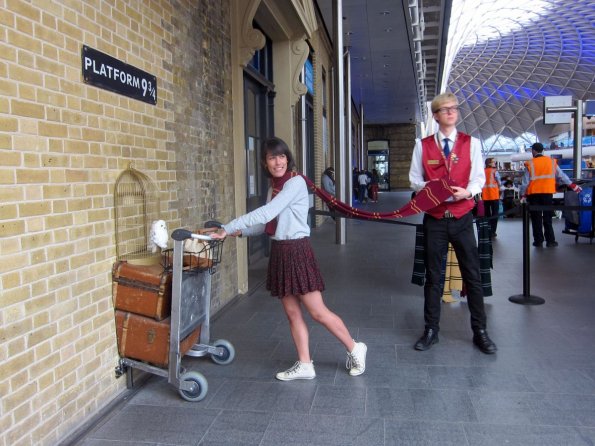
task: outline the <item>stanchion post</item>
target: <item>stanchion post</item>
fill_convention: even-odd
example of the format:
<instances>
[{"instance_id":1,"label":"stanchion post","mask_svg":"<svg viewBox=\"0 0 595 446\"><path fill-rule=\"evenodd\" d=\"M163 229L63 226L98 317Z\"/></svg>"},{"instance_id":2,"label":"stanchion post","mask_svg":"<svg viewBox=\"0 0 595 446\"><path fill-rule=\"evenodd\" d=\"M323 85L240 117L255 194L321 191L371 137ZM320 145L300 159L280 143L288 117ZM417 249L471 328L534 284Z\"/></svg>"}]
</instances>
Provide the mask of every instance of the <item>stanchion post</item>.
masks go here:
<instances>
[{"instance_id":1,"label":"stanchion post","mask_svg":"<svg viewBox=\"0 0 595 446\"><path fill-rule=\"evenodd\" d=\"M514 303L525 305L540 305L545 303L545 300L541 297L530 294L530 257L529 244L530 240L529 227L530 224L529 211L527 203L521 203L523 232L523 294L510 296L508 300Z\"/></svg>"}]
</instances>

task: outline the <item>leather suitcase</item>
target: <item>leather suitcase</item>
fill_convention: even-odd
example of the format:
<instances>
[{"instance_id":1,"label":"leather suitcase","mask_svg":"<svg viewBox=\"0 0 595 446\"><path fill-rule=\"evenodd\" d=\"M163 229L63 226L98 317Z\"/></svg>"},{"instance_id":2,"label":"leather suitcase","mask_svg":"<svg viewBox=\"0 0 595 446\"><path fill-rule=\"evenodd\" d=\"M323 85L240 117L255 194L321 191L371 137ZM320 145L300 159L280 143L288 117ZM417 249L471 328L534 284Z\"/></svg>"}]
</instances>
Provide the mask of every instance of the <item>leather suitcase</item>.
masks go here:
<instances>
[{"instance_id":1,"label":"leather suitcase","mask_svg":"<svg viewBox=\"0 0 595 446\"><path fill-rule=\"evenodd\" d=\"M170 316L172 272L165 272L161 265L134 265L124 261L119 261L114 264L112 273L113 281L113 293L114 305L116 309L150 317L160 321Z\"/></svg>"},{"instance_id":2,"label":"leather suitcase","mask_svg":"<svg viewBox=\"0 0 595 446\"><path fill-rule=\"evenodd\" d=\"M159 367L167 367L169 362L170 318L160 321L132 313L116 310L116 331L119 353L121 357L147 362ZM180 351L182 356L196 343L200 335L201 329L200 325L180 342Z\"/></svg>"}]
</instances>

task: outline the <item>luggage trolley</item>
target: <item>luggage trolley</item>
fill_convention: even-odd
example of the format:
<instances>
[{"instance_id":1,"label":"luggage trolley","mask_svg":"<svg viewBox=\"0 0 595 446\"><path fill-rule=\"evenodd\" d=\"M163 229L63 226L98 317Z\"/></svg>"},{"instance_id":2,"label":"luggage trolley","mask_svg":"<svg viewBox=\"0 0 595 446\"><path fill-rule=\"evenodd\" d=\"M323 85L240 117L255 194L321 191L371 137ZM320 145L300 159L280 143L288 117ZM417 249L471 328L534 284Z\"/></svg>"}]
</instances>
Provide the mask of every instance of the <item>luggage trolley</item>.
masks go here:
<instances>
[{"instance_id":1,"label":"luggage trolley","mask_svg":"<svg viewBox=\"0 0 595 446\"><path fill-rule=\"evenodd\" d=\"M169 343L169 361L166 369L133 359L124 357L120 359L116 371L117 377L127 373L127 388L133 387L132 367L167 378L169 383L177 388L182 398L191 402L204 400L208 391L208 383L204 375L196 371L186 371L180 363L183 356L200 357L209 355L216 364L225 365L231 363L235 356L235 350L232 344L223 338L210 344L210 310L211 276L214 271L214 266L220 262L223 240L214 240L207 234L196 234L184 229L177 229L172 232L173 248L164 252L164 268L172 270L172 283ZM200 326L199 342L193 345L185 352L181 352L180 343ZM191 254L184 251L184 242L190 239L205 241L203 250Z\"/></svg>"}]
</instances>

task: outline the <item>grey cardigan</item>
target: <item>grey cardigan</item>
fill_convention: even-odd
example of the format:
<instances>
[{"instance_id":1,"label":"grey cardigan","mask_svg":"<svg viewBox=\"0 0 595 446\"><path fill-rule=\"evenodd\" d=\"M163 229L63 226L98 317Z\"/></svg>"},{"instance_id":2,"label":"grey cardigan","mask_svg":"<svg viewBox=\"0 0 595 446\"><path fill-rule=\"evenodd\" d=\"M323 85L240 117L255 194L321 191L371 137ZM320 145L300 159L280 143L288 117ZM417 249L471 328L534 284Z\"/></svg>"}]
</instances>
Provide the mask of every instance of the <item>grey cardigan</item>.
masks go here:
<instances>
[{"instance_id":1,"label":"grey cardigan","mask_svg":"<svg viewBox=\"0 0 595 446\"><path fill-rule=\"evenodd\" d=\"M310 236L310 228L307 223L309 204L309 197L306 182L301 176L296 176L287 180L280 192L271 200L271 190L269 190L269 197L266 204L223 225L223 228L229 235L239 230L243 236L261 235L264 231L266 223L277 217L278 221L276 231L272 238L276 240L289 240L302 238Z\"/></svg>"}]
</instances>

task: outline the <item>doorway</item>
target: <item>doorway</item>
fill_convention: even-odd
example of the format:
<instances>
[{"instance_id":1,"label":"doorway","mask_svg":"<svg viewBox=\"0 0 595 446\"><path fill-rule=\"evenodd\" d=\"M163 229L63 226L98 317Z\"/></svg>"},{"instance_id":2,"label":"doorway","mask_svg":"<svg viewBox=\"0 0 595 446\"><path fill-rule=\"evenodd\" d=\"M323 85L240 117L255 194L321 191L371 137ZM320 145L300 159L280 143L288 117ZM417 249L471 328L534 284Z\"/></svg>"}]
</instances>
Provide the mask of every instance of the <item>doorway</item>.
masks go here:
<instances>
[{"instance_id":1,"label":"doorway","mask_svg":"<svg viewBox=\"0 0 595 446\"><path fill-rule=\"evenodd\" d=\"M367 144L368 168L376 170L379 178L379 190L384 191L390 191L390 172L389 149L389 140L382 139L384 140L369 140Z\"/></svg>"}]
</instances>

